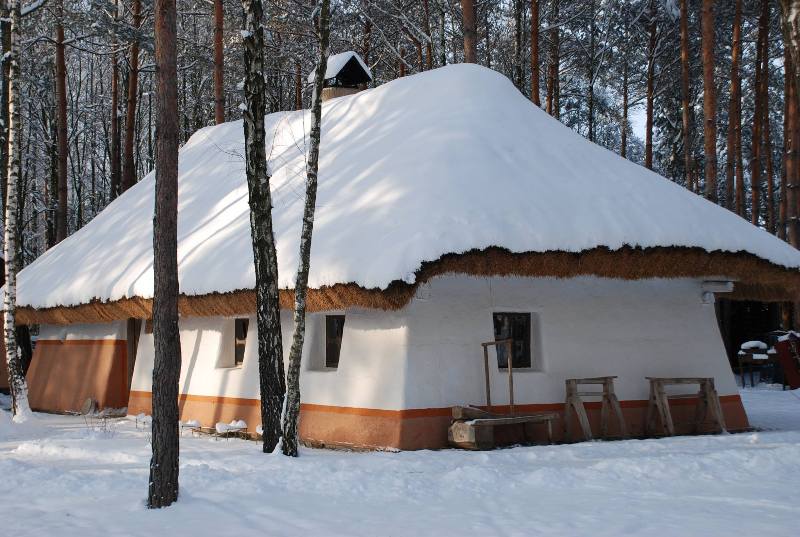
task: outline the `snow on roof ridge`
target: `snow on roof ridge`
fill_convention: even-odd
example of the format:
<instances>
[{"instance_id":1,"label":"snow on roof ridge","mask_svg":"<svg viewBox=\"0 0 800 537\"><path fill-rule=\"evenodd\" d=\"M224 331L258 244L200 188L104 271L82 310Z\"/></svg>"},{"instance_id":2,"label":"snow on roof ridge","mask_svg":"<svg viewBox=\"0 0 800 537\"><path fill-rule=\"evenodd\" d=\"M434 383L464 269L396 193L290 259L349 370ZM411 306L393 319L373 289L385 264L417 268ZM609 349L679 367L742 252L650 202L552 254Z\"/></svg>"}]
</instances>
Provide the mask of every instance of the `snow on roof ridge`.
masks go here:
<instances>
[{"instance_id":1,"label":"snow on roof ridge","mask_svg":"<svg viewBox=\"0 0 800 537\"><path fill-rule=\"evenodd\" d=\"M351 50L329 56L327 61L326 70L324 78L326 80L336 76L352 57L355 57L358 62L371 79L373 78L371 71L359 54ZM312 70L307 77L307 83L313 83L314 79L314 71Z\"/></svg>"},{"instance_id":2,"label":"snow on roof ridge","mask_svg":"<svg viewBox=\"0 0 800 537\"><path fill-rule=\"evenodd\" d=\"M778 266L800 268L800 253L776 237L682 187L587 140L530 103L505 76L477 65L451 65L393 81L373 89L324 103L318 197L310 288L348 282L381 290L397 279L412 283L423 262L436 260L447 254L497 247L513 252L580 252L603 246L611 250L673 246L755 255ZM255 287L241 120L199 130L181 149L179 163L179 264L181 292L193 296ZM89 224L47 252L20 273L18 304L41 308L133 297L152 298L152 241L153 173L111 203ZM302 213L309 110L270 114L265 118L274 210L273 214L282 288L293 288Z\"/></svg>"}]
</instances>

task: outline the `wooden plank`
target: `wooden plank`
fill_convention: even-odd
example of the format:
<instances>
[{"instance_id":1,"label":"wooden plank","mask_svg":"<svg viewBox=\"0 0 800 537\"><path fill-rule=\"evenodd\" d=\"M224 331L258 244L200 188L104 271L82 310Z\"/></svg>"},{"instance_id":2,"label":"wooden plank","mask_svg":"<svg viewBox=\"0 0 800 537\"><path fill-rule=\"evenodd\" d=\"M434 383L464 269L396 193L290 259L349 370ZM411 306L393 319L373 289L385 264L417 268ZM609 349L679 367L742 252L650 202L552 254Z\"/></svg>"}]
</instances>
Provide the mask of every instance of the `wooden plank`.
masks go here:
<instances>
[{"instance_id":1,"label":"wooden plank","mask_svg":"<svg viewBox=\"0 0 800 537\"><path fill-rule=\"evenodd\" d=\"M491 413L475 407L455 406L451 409L453 420L470 420L474 419L494 417L495 415Z\"/></svg>"},{"instance_id":2,"label":"wooden plank","mask_svg":"<svg viewBox=\"0 0 800 537\"><path fill-rule=\"evenodd\" d=\"M475 427L480 427L517 424L528 423L542 423L554 420L558 414L555 413L544 413L539 415L513 416L497 418L483 418L471 420L463 423L469 424Z\"/></svg>"}]
</instances>

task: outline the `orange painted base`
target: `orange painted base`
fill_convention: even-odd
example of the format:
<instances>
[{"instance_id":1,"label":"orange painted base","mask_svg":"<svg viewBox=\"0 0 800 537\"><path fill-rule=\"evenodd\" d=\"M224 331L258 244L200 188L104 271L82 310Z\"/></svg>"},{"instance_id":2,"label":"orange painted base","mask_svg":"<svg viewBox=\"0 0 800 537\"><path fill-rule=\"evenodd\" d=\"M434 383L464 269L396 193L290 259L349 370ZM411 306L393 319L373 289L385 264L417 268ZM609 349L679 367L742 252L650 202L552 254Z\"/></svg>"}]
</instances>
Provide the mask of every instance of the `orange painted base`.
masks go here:
<instances>
[{"instance_id":1,"label":"orange painted base","mask_svg":"<svg viewBox=\"0 0 800 537\"><path fill-rule=\"evenodd\" d=\"M302 404L299 431L301 438L305 444L323 447L349 447L363 449L382 449L391 448L405 450L447 448L447 431L450 421L450 408L440 408L397 410L386 410ZM260 421L259 400L189 395L180 395L179 400L181 420L197 420L205 426L212 426L218 422L229 422L235 419L244 419L252 432ZM729 431L740 431L748 428L748 420L739 395L720 396L720 401ZM647 401L623 401L621 404L629 433L633 436L643 436ZM677 432L682 435L691 432L688 423L693 419L695 401L691 399L671 400L671 409ZM129 414L151 413L151 392L131 391L128 406ZM509 444L523 441L525 430L520 426L509 426L496 429L496 436L499 442ZM563 403L516 406L518 413L554 411L563 416ZM593 431L599 431L600 419L600 403L586 403L587 412ZM533 425L527 436L535 441L544 441L547 433L542 426ZM553 430L554 442L563 440L563 417L555 421ZM610 434L617 435L616 424L612 421ZM496 407L494 411L501 412L508 410Z\"/></svg>"},{"instance_id":2,"label":"orange painted base","mask_svg":"<svg viewBox=\"0 0 800 537\"><path fill-rule=\"evenodd\" d=\"M126 340L39 340L36 346L27 376L30 406L35 410L58 412L79 411L87 398L96 400L99 408L125 408L128 399L127 378L127 355Z\"/></svg>"}]
</instances>

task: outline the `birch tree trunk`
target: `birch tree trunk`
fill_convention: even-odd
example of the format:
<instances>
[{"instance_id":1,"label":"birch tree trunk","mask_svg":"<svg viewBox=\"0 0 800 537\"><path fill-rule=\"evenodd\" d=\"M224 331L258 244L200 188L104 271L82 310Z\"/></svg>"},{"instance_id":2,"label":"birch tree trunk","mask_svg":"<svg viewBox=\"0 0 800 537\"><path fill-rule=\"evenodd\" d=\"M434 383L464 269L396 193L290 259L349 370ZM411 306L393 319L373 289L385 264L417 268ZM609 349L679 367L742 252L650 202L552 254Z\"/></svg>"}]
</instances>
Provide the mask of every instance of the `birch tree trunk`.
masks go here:
<instances>
[{"instance_id":1,"label":"birch tree trunk","mask_svg":"<svg viewBox=\"0 0 800 537\"><path fill-rule=\"evenodd\" d=\"M298 453L298 436L297 432L300 410L300 368L305 332L306 301L317 187L319 153L321 134L321 119L322 91L328 56L329 38L329 0L320 0L319 19L319 57L315 72L311 106L310 144L307 165L306 194L300 243L299 262L295 285L294 330L288 365L287 380L286 410L283 421L283 437L282 450L284 455L296 457Z\"/></svg>"},{"instance_id":2,"label":"birch tree trunk","mask_svg":"<svg viewBox=\"0 0 800 537\"><path fill-rule=\"evenodd\" d=\"M10 160L8 168L7 188L7 198L5 208L4 250L5 264L4 328L6 357L14 420L18 422L25 421L30 414L27 393L27 386L20 357L16 336L15 324L17 259L18 249L17 225L18 221L18 186L20 174L21 147L20 142L20 108L19 69L21 8L19 0L11 0L10 50L6 59L10 67L8 80L9 84L9 114L8 137Z\"/></svg>"},{"instance_id":3,"label":"birch tree trunk","mask_svg":"<svg viewBox=\"0 0 800 537\"><path fill-rule=\"evenodd\" d=\"M703 0L701 16L704 93L703 105L704 111L704 142L705 164L705 197L714 203L718 202L717 183L717 155L716 138L717 134L716 121L716 92L714 76L714 47L715 33L714 6L715 0Z\"/></svg>"},{"instance_id":4,"label":"birch tree trunk","mask_svg":"<svg viewBox=\"0 0 800 537\"><path fill-rule=\"evenodd\" d=\"M152 454L147 505L150 509L169 506L178 499L179 447L179 433L178 384L181 366L181 353L178 320L178 301L179 287L177 259L178 167L179 126L178 121L176 30L176 0L155 0L155 47L157 114L155 209L153 222L154 286L153 313L153 332L155 348L152 387Z\"/></svg>"},{"instance_id":5,"label":"birch tree trunk","mask_svg":"<svg viewBox=\"0 0 800 537\"><path fill-rule=\"evenodd\" d=\"M224 23L223 0L214 0L214 87L215 109L215 123L220 124L225 121L224 78L223 28Z\"/></svg>"},{"instance_id":6,"label":"birch tree trunk","mask_svg":"<svg viewBox=\"0 0 800 537\"><path fill-rule=\"evenodd\" d=\"M523 91L522 49L523 47L522 29L523 19L523 7L522 0L513 0L514 23L513 58L513 82L522 93Z\"/></svg>"},{"instance_id":7,"label":"birch tree trunk","mask_svg":"<svg viewBox=\"0 0 800 537\"><path fill-rule=\"evenodd\" d=\"M263 451L268 454L275 449L281 436L281 421L285 390L285 379L280 315L277 260L271 214L272 203L266 157L264 119L266 107L266 91L264 75L264 47L263 6L261 0L241 0L245 16L245 27L243 34L245 80L244 87L246 107L243 112L245 143L245 163L248 186L251 228L256 282L256 314L258 338L258 351Z\"/></svg>"},{"instance_id":8,"label":"birch tree trunk","mask_svg":"<svg viewBox=\"0 0 800 537\"><path fill-rule=\"evenodd\" d=\"M475 10L475 5L474 0L461 0L463 27L464 49L464 63L477 63L477 34Z\"/></svg>"},{"instance_id":9,"label":"birch tree trunk","mask_svg":"<svg viewBox=\"0 0 800 537\"><path fill-rule=\"evenodd\" d=\"M680 0L680 39L681 81L682 117L682 125L685 177L686 187L695 193L696 188L693 170L693 155L691 141L690 103L689 86L689 57L688 14L687 0Z\"/></svg>"},{"instance_id":10,"label":"birch tree trunk","mask_svg":"<svg viewBox=\"0 0 800 537\"><path fill-rule=\"evenodd\" d=\"M56 244L67 237L67 219L68 157L67 116L66 75L63 17L63 0L61 0L56 7L56 32L55 55L56 99L56 108L58 163L58 187L55 219L56 225Z\"/></svg>"},{"instance_id":11,"label":"birch tree trunk","mask_svg":"<svg viewBox=\"0 0 800 537\"><path fill-rule=\"evenodd\" d=\"M134 158L134 145L136 129L136 121L138 86L138 75L139 67L138 63L139 49L138 33L141 24L141 0L133 0L131 5L132 17L132 23L138 34L131 45L130 54L130 70L128 78L128 90L126 112L125 140L122 167L122 192L126 191L136 183L136 172Z\"/></svg>"}]
</instances>

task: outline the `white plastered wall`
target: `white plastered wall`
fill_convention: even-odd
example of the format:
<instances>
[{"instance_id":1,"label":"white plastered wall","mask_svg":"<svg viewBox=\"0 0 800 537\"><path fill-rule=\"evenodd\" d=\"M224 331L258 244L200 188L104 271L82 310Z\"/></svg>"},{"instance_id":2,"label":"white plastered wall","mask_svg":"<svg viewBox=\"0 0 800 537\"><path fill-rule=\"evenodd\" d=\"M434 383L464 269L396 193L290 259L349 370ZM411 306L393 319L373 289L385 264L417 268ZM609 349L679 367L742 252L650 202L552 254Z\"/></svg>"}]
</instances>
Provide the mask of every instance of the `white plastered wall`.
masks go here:
<instances>
[{"instance_id":1,"label":"white plastered wall","mask_svg":"<svg viewBox=\"0 0 800 537\"><path fill-rule=\"evenodd\" d=\"M699 279L625 281L594 278L559 279L539 278L479 278L453 275L436 278L420 287L410 305L398 312L355 309L328 313L347 314L338 369L324 368L325 313L309 314L301 375L302 402L323 405L382 409L439 408L459 404L484 404L483 358L480 343L493 339L492 313L504 310L534 313L532 341L535 368L515 371L515 399L518 404L563 402L565 378L616 375L619 399L647 399L648 387L645 376L714 376L720 395L737 393L717 326L713 304L704 304ZM251 316L243 366L221 367L233 361L233 318L210 317L181 319L182 364L180 393L258 399L256 320ZM150 391L153 359L153 334L141 334L131 390ZM493 352L489 353L493 403L508 403L507 372L499 369ZM290 312L282 312L284 360L288 360L292 326Z\"/></svg>"},{"instance_id":2,"label":"white plastered wall","mask_svg":"<svg viewBox=\"0 0 800 537\"><path fill-rule=\"evenodd\" d=\"M126 340L127 336L126 321L116 321L111 323L95 324L49 325L40 325L38 339L43 340L102 340L106 339L117 340Z\"/></svg>"}]
</instances>

